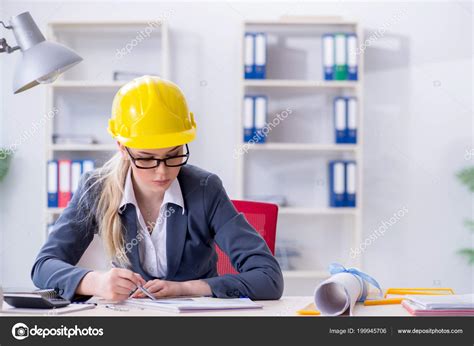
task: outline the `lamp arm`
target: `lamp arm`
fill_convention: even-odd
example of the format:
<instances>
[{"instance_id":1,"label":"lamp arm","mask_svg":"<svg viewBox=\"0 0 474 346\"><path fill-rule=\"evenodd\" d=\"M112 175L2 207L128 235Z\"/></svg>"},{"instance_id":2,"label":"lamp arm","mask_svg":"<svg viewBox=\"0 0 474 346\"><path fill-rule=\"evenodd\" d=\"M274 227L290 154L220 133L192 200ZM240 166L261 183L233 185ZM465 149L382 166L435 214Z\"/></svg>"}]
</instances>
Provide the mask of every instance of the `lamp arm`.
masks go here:
<instances>
[{"instance_id":1,"label":"lamp arm","mask_svg":"<svg viewBox=\"0 0 474 346\"><path fill-rule=\"evenodd\" d=\"M0 41L0 53L1 53L5 52L9 54L17 50L21 48L18 46L13 47L9 46L5 38L1 38ZM12 29L12 26L10 26L6 25L3 21L0 21L0 22L5 29Z\"/></svg>"},{"instance_id":2,"label":"lamp arm","mask_svg":"<svg viewBox=\"0 0 474 346\"><path fill-rule=\"evenodd\" d=\"M15 51L20 49L20 47L18 46L13 47L9 46L5 38L1 38L0 41L0 53L1 53L5 52L9 54Z\"/></svg>"},{"instance_id":3,"label":"lamp arm","mask_svg":"<svg viewBox=\"0 0 474 346\"><path fill-rule=\"evenodd\" d=\"M6 25L3 21L0 21L0 22L3 26L5 29L12 29L12 26L10 26Z\"/></svg>"}]
</instances>

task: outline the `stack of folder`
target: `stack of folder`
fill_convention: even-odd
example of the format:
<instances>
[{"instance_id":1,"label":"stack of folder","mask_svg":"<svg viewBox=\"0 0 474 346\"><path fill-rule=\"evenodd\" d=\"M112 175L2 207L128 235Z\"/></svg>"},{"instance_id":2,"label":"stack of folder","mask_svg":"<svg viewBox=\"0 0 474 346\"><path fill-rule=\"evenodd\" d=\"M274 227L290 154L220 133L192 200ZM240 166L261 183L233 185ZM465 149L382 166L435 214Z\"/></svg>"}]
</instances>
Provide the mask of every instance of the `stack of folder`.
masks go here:
<instances>
[{"instance_id":1,"label":"stack of folder","mask_svg":"<svg viewBox=\"0 0 474 346\"><path fill-rule=\"evenodd\" d=\"M79 184L80 178L83 174L94 169L94 161L90 160L49 160L47 167L48 191L47 189L48 205L49 208L65 208L77 189Z\"/></svg>"},{"instance_id":2,"label":"stack of folder","mask_svg":"<svg viewBox=\"0 0 474 346\"><path fill-rule=\"evenodd\" d=\"M356 207L356 162L349 160L333 160L329 162L329 203L330 207Z\"/></svg>"},{"instance_id":3,"label":"stack of folder","mask_svg":"<svg viewBox=\"0 0 474 346\"><path fill-rule=\"evenodd\" d=\"M323 45L323 64L324 80L358 80L358 74L357 43L357 36L353 33L328 33L323 35L322 39Z\"/></svg>"},{"instance_id":4,"label":"stack of folder","mask_svg":"<svg viewBox=\"0 0 474 346\"><path fill-rule=\"evenodd\" d=\"M334 117L335 139L335 144L357 144L357 111L358 107L357 102L357 98L353 97L336 97L334 100Z\"/></svg>"},{"instance_id":5,"label":"stack of folder","mask_svg":"<svg viewBox=\"0 0 474 346\"><path fill-rule=\"evenodd\" d=\"M266 79L266 65L267 61L266 52L266 34L261 32L246 32L244 39L244 79Z\"/></svg>"},{"instance_id":6,"label":"stack of folder","mask_svg":"<svg viewBox=\"0 0 474 346\"><path fill-rule=\"evenodd\" d=\"M467 294L463 295L407 295L402 302L402 306L411 314L417 316L474 316L474 294Z\"/></svg>"},{"instance_id":7,"label":"stack of folder","mask_svg":"<svg viewBox=\"0 0 474 346\"><path fill-rule=\"evenodd\" d=\"M266 135L262 131L265 126L267 122L267 105L268 101L266 96L262 95L246 95L244 98L244 113L243 118L244 136L243 140L246 142L252 140L256 143L266 143Z\"/></svg>"}]
</instances>

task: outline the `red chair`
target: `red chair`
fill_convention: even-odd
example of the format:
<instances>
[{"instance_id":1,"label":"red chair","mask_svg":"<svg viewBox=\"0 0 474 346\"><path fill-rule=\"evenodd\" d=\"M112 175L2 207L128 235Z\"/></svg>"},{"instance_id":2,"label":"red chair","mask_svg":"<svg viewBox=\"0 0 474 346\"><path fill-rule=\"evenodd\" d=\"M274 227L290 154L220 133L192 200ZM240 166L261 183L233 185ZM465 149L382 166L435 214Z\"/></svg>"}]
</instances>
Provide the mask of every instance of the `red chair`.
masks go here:
<instances>
[{"instance_id":1,"label":"red chair","mask_svg":"<svg viewBox=\"0 0 474 346\"><path fill-rule=\"evenodd\" d=\"M265 240L272 254L275 254L275 247L276 231L278 211L278 206L274 204L259 202L234 200L233 203L238 212L243 213L246 219ZM217 270L219 275L232 274L238 273L232 265L229 258L216 244L215 247L218 255Z\"/></svg>"}]
</instances>

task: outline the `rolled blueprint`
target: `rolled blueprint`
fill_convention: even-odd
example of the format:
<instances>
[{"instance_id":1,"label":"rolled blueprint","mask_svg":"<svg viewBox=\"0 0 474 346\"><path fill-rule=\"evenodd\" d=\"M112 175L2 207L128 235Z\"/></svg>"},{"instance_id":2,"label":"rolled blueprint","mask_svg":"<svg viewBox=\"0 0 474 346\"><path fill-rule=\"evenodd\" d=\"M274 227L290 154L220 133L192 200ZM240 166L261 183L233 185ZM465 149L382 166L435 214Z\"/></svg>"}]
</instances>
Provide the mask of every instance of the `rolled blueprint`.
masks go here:
<instances>
[{"instance_id":1,"label":"rolled blueprint","mask_svg":"<svg viewBox=\"0 0 474 346\"><path fill-rule=\"evenodd\" d=\"M369 285L360 277L351 273L346 272L342 272L333 275L316 287L314 295L316 308L320 311L321 315L330 316L335 316L343 314L349 309L349 314L352 315L355 303L360 299L365 296Z\"/></svg>"}]
</instances>

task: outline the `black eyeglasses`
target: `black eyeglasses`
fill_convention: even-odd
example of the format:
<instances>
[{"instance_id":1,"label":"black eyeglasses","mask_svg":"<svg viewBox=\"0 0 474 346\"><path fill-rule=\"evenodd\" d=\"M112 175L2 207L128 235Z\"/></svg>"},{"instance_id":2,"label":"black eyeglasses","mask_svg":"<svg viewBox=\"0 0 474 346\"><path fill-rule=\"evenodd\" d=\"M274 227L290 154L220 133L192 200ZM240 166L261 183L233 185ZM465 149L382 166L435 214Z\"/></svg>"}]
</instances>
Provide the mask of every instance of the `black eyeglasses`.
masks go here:
<instances>
[{"instance_id":1,"label":"black eyeglasses","mask_svg":"<svg viewBox=\"0 0 474 346\"><path fill-rule=\"evenodd\" d=\"M188 146L186 143L186 154L182 155L179 155L163 159L151 158L137 158L133 157L128 148L126 146L125 148L129 155L133 163L137 168L142 169L151 169L159 167L160 163L164 162L165 166L170 167L178 167L182 166L186 164L190 155Z\"/></svg>"}]
</instances>

